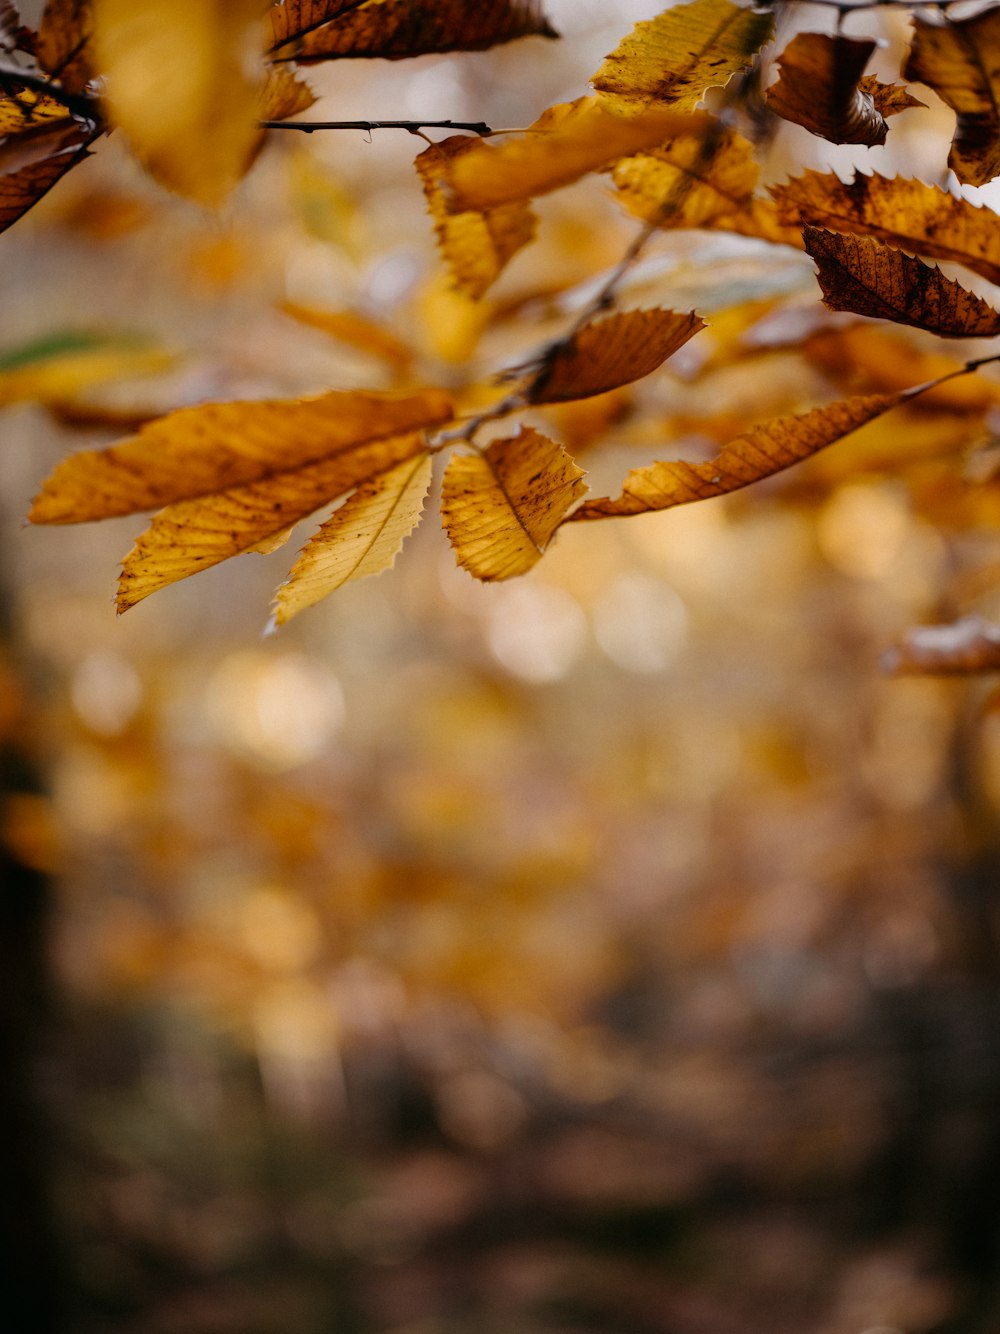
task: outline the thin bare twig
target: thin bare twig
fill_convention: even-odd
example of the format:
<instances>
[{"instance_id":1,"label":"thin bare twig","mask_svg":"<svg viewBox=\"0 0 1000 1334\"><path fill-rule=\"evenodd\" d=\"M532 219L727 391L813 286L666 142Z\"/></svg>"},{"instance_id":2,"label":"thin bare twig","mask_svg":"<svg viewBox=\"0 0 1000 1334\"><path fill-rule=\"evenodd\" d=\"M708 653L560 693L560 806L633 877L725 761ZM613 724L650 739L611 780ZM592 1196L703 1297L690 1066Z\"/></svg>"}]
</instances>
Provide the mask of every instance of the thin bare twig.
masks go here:
<instances>
[{"instance_id":1,"label":"thin bare twig","mask_svg":"<svg viewBox=\"0 0 1000 1334\"><path fill-rule=\"evenodd\" d=\"M422 129L437 128L468 132L483 137L490 137L495 131L485 122L462 122L450 120L431 120L427 121L401 120L310 121L267 120L259 122L262 128L273 129L297 130L308 134L325 130L358 130L369 133L376 129L400 129L420 136Z\"/></svg>"}]
</instances>

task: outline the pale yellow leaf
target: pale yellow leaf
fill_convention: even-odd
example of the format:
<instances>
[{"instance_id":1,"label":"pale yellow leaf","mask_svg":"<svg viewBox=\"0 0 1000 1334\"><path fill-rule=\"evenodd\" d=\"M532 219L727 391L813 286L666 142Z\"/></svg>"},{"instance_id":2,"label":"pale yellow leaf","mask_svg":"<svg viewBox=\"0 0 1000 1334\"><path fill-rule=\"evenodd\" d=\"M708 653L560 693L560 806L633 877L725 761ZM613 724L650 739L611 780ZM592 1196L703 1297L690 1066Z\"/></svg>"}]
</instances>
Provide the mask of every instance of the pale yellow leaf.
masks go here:
<instances>
[{"instance_id":1,"label":"pale yellow leaf","mask_svg":"<svg viewBox=\"0 0 1000 1334\"><path fill-rule=\"evenodd\" d=\"M755 53L771 38L774 22L772 15L737 6L726 0L696 0L689 4L672 6L652 20L637 23L634 29L604 61L592 82L605 104L615 110L633 113L655 104L670 105L678 110L693 110L709 87L724 85L731 76L749 65Z\"/></svg>"},{"instance_id":2,"label":"pale yellow leaf","mask_svg":"<svg viewBox=\"0 0 1000 1334\"><path fill-rule=\"evenodd\" d=\"M584 474L557 443L526 426L515 437L494 442L481 454L452 457L444 477L442 504L443 521L460 565L482 581L500 580L523 574L536 564L571 505L585 493Z\"/></svg>"},{"instance_id":3,"label":"pale yellow leaf","mask_svg":"<svg viewBox=\"0 0 1000 1334\"><path fill-rule=\"evenodd\" d=\"M93 44L96 62L106 80L106 96L112 122L124 131L140 161L162 185L207 205L219 205L247 170L261 134L257 124L263 82L261 0L94 0Z\"/></svg>"},{"instance_id":4,"label":"pale yellow leaf","mask_svg":"<svg viewBox=\"0 0 1000 1334\"><path fill-rule=\"evenodd\" d=\"M275 622L280 625L351 580L378 574L392 566L403 542L419 521L432 474L432 456L422 455L405 462L358 487L354 492L303 548L286 581L277 591L274 604Z\"/></svg>"}]
</instances>

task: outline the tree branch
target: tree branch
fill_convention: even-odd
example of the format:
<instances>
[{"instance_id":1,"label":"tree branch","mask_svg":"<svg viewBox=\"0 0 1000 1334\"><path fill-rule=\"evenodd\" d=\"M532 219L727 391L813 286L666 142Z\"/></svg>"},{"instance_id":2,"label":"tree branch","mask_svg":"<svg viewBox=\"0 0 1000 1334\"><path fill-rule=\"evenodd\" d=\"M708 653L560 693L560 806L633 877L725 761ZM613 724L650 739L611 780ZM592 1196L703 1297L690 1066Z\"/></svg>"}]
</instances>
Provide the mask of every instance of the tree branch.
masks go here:
<instances>
[{"instance_id":1,"label":"tree branch","mask_svg":"<svg viewBox=\"0 0 1000 1334\"><path fill-rule=\"evenodd\" d=\"M438 128L464 131L486 138L495 132L486 122L461 122L448 120L415 121L407 120L303 121L281 120L266 120L260 122L261 128L272 129L297 130L306 133L327 130L360 130L368 133L376 129L401 129L418 136L424 128Z\"/></svg>"}]
</instances>

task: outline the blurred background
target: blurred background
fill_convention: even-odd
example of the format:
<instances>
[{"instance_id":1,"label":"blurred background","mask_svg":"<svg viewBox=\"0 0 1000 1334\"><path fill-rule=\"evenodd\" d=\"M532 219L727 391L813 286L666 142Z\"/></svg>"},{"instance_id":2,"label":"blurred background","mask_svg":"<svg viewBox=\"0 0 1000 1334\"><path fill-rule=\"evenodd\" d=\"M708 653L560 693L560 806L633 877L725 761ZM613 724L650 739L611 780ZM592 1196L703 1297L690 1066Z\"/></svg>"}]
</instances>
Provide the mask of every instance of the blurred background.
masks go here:
<instances>
[{"instance_id":1,"label":"blurred background","mask_svg":"<svg viewBox=\"0 0 1000 1334\"><path fill-rule=\"evenodd\" d=\"M771 485L666 515L566 528L531 577L482 587L455 566L431 504L392 573L348 587L274 636L262 637L270 597L298 547L230 562L114 617L115 569L142 526L130 518L78 529L25 529L21 521L42 478L69 449L109 444L150 416L193 401L472 381L526 355L557 331L636 229L598 177L541 201L542 231L478 308L448 291L411 158L422 145L407 134L273 135L237 196L216 216L157 191L113 138L2 239L0 841L4 863L2 1001L6 1329L107 1334L985 1334L1000 1328L1000 1001L997 908L1000 723L990 682L886 678L879 656L910 624L1000 608L991 422L998 389L983 378L897 413ZM660 236L622 294L626 304L697 305L712 325L649 382L539 417L613 495L628 467L659 457L705 457L750 422L846 392L919 380L935 343L823 315L809 261L797 252L716 233ZM552 102L579 95L603 56L656 3L549 2L562 44L530 40L487 53L404 62L342 62L315 72L316 118L452 117L520 127ZM788 126L769 145L767 176L834 162L940 178L951 122L933 108L898 118L885 150L836 150ZM884 78L897 70L902 18L889 15Z\"/></svg>"}]
</instances>

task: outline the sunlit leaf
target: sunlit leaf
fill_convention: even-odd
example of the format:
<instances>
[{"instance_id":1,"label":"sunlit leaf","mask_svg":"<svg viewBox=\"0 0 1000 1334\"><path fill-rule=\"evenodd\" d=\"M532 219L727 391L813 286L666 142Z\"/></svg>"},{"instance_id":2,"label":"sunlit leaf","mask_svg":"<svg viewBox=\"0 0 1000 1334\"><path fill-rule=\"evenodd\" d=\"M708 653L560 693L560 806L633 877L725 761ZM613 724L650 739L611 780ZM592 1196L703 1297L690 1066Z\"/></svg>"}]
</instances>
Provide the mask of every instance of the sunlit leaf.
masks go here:
<instances>
[{"instance_id":1,"label":"sunlit leaf","mask_svg":"<svg viewBox=\"0 0 1000 1334\"><path fill-rule=\"evenodd\" d=\"M423 455L407 461L361 485L307 543L274 600L275 622L280 625L351 580L381 573L392 566L403 542L419 521L432 475L432 456Z\"/></svg>"},{"instance_id":2,"label":"sunlit leaf","mask_svg":"<svg viewBox=\"0 0 1000 1334\"><path fill-rule=\"evenodd\" d=\"M656 369L705 326L696 314L657 309L617 313L585 325L568 342L560 343L531 389L531 402L552 403L598 395L644 377Z\"/></svg>"},{"instance_id":3,"label":"sunlit leaf","mask_svg":"<svg viewBox=\"0 0 1000 1334\"><path fill-rule=\"evenodd\" d=\"M905 79L925 83L956 113L957 121L948 163L962 183L982 186L1000 174L1000 12L995 7L969 19L952 21L945 14L934 20L915 15L913 43L904 71Z\"/></svg>"},{"instance_id":4,"label":"sunlit leaf","mask_svg":"<svg viewBox=\"0 0 1000 1334\"><path fill-rule=\"evenodd\" d=\"M912 627L896 645L883 655L882 663L885 670L896 675L962 675L1000 671L1000 626L973 614L950 624Z\"/></svg>"},{"instance_id":5,"label":"sunlit leaf","mask_svg":"<svg viewBox=\"0 0 1000 1334\"><path fill-rule=\"evenodd\" d=\"M769 188L783 222L789 225L803 224L867 236L938 259L960 262L993 283L1000 283L1000 217L991 209L918 180L901 177L890 178L858 172L847 184L834 174L806 171L800 176Z\"/></svg>"},{"instance_id":6,"label":"sunlit leaf","mask_svg":"<svg viewBox=\"0 0 1000 1334\"><path fill-rule=\"evenodd\" d=\"M582 472L557 443L524 426L516 437L493 442L482 454L456 456L450 460L443 482L442 515L459 564L480 580L502 580L524 573L537 563L570 506L586 491Z\"/></svg>"},{"instance_id":7,"label":"sunlit leaf","mask_svg":"<svg viewBox=\"0 0 1000 1334\"><path fill-rule=\"evenodd\" d=\"M652 512L728 494L784 470L843 438L869 421L916 396L926 386L918 386L896 394L860 396L819 407L803 414L778 417L757 425L725 445L716 458L706 463L659 462L629 471L618 499L599 498L585 502L571 517L571 521L606 518Z\"/></svg>"},{"instance_id":8,"label":"sunlit leaf","mask_svg":"<svg viewBox=\"0 0 1000 1334\"><path fill-rule=\"evenodd\" d=\"M0 356L0 407L22 401L33 401L45 404L64 402L97 384L163 372L173 364L175 359L169 352L148 342L87 335L66 335L40 340Z\"/></svg>"},{"instance_id":9,"label":"sunlit leaf","mask_svg":"<svg viewBox=\"0 0 1000 1334\"><path fill-rule=\"evenodd\" d=\"M349 310L327 310L287 300L281 304L281 310L292 318L303 324L321 331L333 338L401 370L409 366L413 359L413 351L381 323Z\"/></svg>"},{"instance_id":10,"label":"sunlit leaf","mask_svg":"<svg viewBox=\"0 0 1000 1334\"><path fill-rule=\"evenodd\" d=\"M876 45L874 41L814 32L802 32L795 35L777 59L781 77L766 92L766 102L772 111L832 143L878 145L885 142L888 127L872 96L859 88L859 81Z\"/></svg>"},{"instance_id":11,"label":"sunlit leaf","mask_svg":"<svg viewBox=\"0 0 1000 1334\"><path fill-rule=\"evenodd\" d=\"M470 149L448 165L447 183L442 182L451 212L488 210L503 204L526 200L562 187L629 154L658 145L670 137L709 128L714 122L705 114L696 117L659 107L634 116L616 115L605 109L596 98L587 97L548 108L522 135L503 136L501 142L476 141Z\"/></svg>"},{"instance_id":12,"label":"sunlit leaf","mask_svg":"<svg viewBox=\"0 0 1000 1334\"><path fill-rule=\"evenodd\" d=\"M217 205L225 198L249 166L261 133L257 127L264 67L253 65L254 46L262 41L258 0L94 0L94 48L96 60L106 80L106 95L113 122L124 131L140 161L162 185L205 204Z\"/></svg>"},{"instance_id":13,"label":"sunlit leaf","mask_svg":"<svg viewBox=\"0 0 1000 1334\"><path fill-rule=\"evenodd\" d=\"M322 506L406 460L426 452L426 434L422 430L370 440L311 464L272 472L265 480L174 503L158 513L123 562L116 604L121 613L159 589L244 552L272 550L287 529Z\"/></svg>"},{"instance_id":14,"label":"sunlit leaf","mask_svg":"<svg viewBox=\"0 0 1000 1334\"><path fill-rule=\"evenodd\" d=\"M1000 333L1000 313L957 283L943 276L940 271L870 238L840 234L809 227L802 231L807 251L817 264L824 303L830 308L909 325L946 337L968 338L993 336Z\"/></svg>"},{"instance_id":15,"label":"sunlit leaf","mask_svg":"<svg viewBox=\"0 0 1000 1334\"><path fill-rule=\"evenodd\" d=\"M476 152L476 141L466 136L457 135L430 146L416 158L415 164L421 177L440 248L457 287L475 300L481 297L497 277L512 255L533 239L537 219L524 202L514 202L481 212L474 210L455 212L449 211L446 194L452 162L469 152Z\"/></svg>"},{"instance_id":16,"label":"sunlit leaf","mask_svg":"<svg viewBox=\"0 0 1000 1334\"><path fill-rule=\"evenodd\" d=\"M275 4L267 12L266 20L269 27L269 49L273 50L285 45L338 16L358 7L365 0L285 0Z\"/></svg>"},{"instance_id":17,"label":"sunlit leaf","mask_svg":"<svg viewBox=\"0 0 1000 1334\"><path fill-rule=\"evenodd\" d=\"M464 0L369 0L335 21L308 33L295 48L294 59L304 62L351 57L378 57L397 59L438 52L484 49L526 36L557 36L546 20L538 0L479 0L473 5Z\"/></svg>"},{"instance_id":18,"label":"sunlit leaf","mask_svg":"<svg viewBox=\"0 0 1000 1334\"><path fill-rule=\"evenodd\" d=\"M708 88L725 84L732 75L748 66L756 52L772 37L773 16L733 5L727 0L696 0L692 3L671 7L652 20L638 23L633 30L605 60L592 81L603 102L615 110L632 113L655 104L693 110Z\"/></svg>"},{"instance_id":19,"label":"sunlit leaf","mask_svg":"<svg viewBox=\"0 0 1000 1334\"><path fill-rule=\"evenodd\" d=\"M64 460L45 482L29 517L36 523L76 523L136 512L250 483L265 482L269 478L356 449L360 444L447 422L452 414L449 398L438 390L428 390L404 398L368 392L332 392L313 399L232 402L181 409L146 426L136 437L103 450L84 450Z\"/></svg>"},{"instance_id":20,"label":"sunlit leaf","mask_svg":"<svg viewBox=\"0 0 1000 1334\"><path fill-rule=\"evenodd\" d=\"M315 95L307 83L299 77L286 65L272 65L267 69L259 107L259 118L266 121L283 120L308 110L316 101Z\"/></svg>"},{"instance_id":21,"label":"sunlit leaf","mask_svg":"<svg viewBox=\"0 0 1000 1334\"><path fill-rule=\"evenodd\" d=\"M41 68L58 79L63 88L73 93L82 91L94 76L89 41L93 27L92 0L48 0L43 12L35 42L35 54Z\"/></svg>"}]
</instances>

